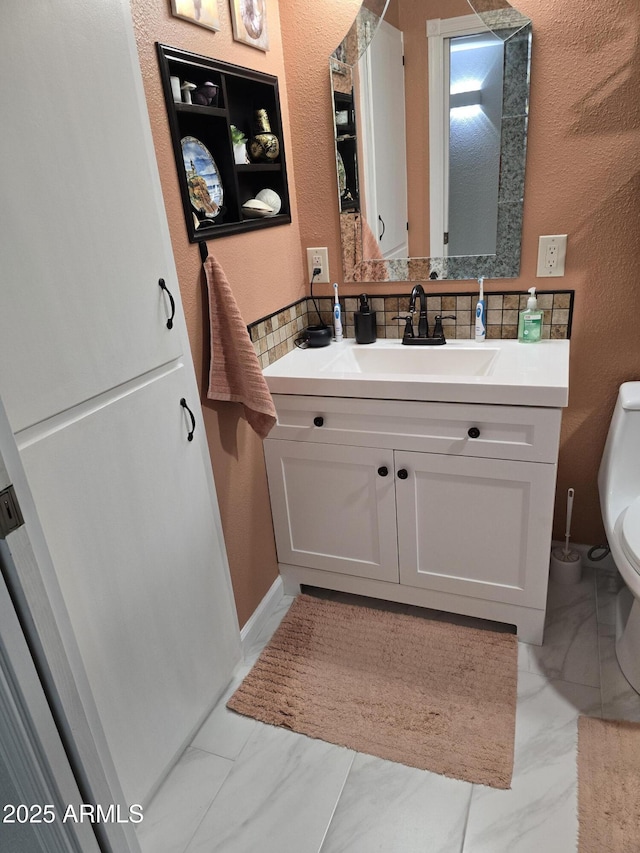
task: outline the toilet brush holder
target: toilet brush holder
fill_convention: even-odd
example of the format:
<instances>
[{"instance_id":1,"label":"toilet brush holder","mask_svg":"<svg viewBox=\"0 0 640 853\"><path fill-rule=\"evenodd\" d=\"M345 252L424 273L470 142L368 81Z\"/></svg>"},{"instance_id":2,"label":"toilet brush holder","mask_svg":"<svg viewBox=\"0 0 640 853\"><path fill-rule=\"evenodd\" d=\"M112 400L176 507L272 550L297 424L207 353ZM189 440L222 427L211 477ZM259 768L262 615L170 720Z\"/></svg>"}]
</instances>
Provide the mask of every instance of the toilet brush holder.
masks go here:
<instances>
[{"instance_id":1,"label":"toilet brush holder","mask_svg":"<svg viewBox=\"0 0 640 853\"><path fill-rule=\"evenodd\" d=\"M582 561L580 553L569 548L570 529L575 489L569 487L567 495L566 526L564 546L552 547L550 562L550 580L562 584L568 585L580 583L582 574Z\"/></svg>"},{"instance_id":2,"label":"toilet brush holder","mask_svg":"<svg viewBox=\"0 0 640 853\"><path fill-rule=\"evenodd\" d=\"M574 550L570 550L566 551L561 545L551 550L550 567L550 580L557 583L567 585L577 584L581 581L582 573L582 558L580 553Z\"/></svg>"}]
</instances>

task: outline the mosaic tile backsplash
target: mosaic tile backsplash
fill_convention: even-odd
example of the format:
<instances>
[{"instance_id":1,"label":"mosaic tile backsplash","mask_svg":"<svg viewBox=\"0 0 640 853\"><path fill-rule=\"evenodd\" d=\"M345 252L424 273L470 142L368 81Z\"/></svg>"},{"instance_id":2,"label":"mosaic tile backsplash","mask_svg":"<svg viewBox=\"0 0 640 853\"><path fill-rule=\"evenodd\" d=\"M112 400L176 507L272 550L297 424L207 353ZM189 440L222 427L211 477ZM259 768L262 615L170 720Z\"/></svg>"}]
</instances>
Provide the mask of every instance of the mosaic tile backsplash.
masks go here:
<instances>
[{"instance_id":1,"label":"mosaic tile backsplash","mask_svg":"<svg viewBox=\"0 0 640 853\"><path fill-rule=\"evenodd\" d=\"M307 297L249 325L248 330L263 369L292 350L305 327L319 322L315 307L311 299ZM455 314L456 320L442 320L446 337L453 339L473 339L475 331L475 307L478 297L476 293L427 294L428 327L433 327L436 314ZM487 339L517 338L518 313L526 308L528 294L508 292L484 294L487 305ZM544 312L543 339L565 339L570 338L574 291L538 291L538 307ZM407 314L409 294L369 297L371 309L377 312L377 338L402 338L404 321L393 320L395 316ZM341 298L343 331L345 337L354 337L353 315L360 303L357 297ZM316 297L316 302L323 322L333 325L332 297Z\"/></svg>"}]
</instances>

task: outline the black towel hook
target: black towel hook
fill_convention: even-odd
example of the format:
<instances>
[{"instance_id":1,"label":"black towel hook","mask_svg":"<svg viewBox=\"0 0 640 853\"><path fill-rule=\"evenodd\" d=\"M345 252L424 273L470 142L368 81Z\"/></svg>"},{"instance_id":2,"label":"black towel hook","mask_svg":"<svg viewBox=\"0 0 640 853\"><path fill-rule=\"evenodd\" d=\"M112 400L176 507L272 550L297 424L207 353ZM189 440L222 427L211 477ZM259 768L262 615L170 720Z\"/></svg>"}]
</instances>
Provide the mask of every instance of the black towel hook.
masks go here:
<instances>
[{"instance_id":1,"label":"black towel hook","mask_svg":"<svg viewBox=\"0 0 640 853\"><path fill-rule=\"evenodd\" d=\"M201 240L203 241L199 241L199 249L202 263L204 263L208 256L208 248L205 240Z\"/></svg>"}]
</instances>

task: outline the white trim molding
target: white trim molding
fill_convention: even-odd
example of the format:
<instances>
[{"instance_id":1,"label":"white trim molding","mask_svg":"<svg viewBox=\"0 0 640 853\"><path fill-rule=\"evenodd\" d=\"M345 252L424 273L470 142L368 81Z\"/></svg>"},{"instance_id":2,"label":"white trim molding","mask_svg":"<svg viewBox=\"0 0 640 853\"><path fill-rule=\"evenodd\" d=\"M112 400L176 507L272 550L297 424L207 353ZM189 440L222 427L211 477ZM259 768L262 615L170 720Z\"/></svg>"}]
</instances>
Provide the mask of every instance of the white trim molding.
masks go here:
<instances>
[{"instance_id":1,"label":"white trim molding","mask_svg":"<svg viewBox=\"0 0 640 853\"><path fill-rule=\"evenodd\" d=\"M271 616L275 611L283 597L283 579L279 574L272 585L240 632L243 655L245 655L248 649L256 642L257 638Z\"/></svg>"}]
</instances>

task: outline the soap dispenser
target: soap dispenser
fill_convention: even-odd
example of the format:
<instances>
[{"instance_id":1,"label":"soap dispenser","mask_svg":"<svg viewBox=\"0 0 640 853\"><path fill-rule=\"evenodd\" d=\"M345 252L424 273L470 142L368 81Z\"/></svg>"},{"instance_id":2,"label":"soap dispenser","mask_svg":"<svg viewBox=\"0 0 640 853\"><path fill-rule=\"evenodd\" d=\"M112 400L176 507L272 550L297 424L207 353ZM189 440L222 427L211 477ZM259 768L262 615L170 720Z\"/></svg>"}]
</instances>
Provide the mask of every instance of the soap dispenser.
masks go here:
<instances>
[{"instance_id":1,"label":"soap dispenser","mask_svg":"<svg viewBox=\"0 0 640 853\"><path fill-rule=\"evenodd\" d=\"M540 341L542 334L543 312L537 308L536 287L532 287L528 289L530 295L527 304L527 308L519 313L518 342L536 342Z\"/></svg>"},{"instance_id":2,"label":"soap dispenser","mask_svg":"<svg viewBox=\"0 0 640 853\"><path fill-rule=\"evenodd\" d=\"M366 344L376 342L376 312L370 310L367 293L364 293L359 296L360 303L359 308L354 314L354 321L355 339L358 344Z\"/></svg>"}]
</instances>

